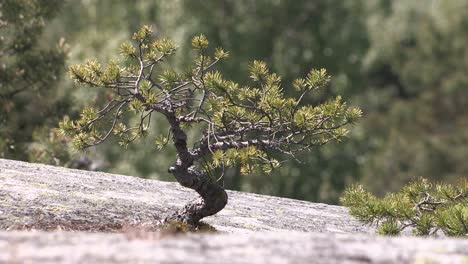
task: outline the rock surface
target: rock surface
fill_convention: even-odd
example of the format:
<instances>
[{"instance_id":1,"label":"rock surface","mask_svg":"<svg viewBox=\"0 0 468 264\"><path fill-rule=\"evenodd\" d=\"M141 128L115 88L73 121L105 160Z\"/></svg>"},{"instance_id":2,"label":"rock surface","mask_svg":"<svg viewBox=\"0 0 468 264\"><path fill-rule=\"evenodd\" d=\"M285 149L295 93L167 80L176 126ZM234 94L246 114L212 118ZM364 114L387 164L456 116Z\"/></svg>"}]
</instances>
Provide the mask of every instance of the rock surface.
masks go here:
<instances>
[{"instance_id":1,"label":"rock surface","mask_svg":"<svg viewBox=\"0 0 468 264\"><path fill-rule=\"evenodd\" d=\"M0 263L468 263L468 240L401 237L397 238L386 238L373 235L374 229L359 222L348 215L346 209L342 207L246 193L229 192L229 205L216 216L208 218L204 221L221 232L213 234L199 234L179 235L144 232L103 233L94 231L109 231L124 230L126 225L155 224L168 213L182 206L187 200L195 198L195 192L181 188L178 184L103 173L76 170L0 159L0 231L0 255ZM50 231L15 231L18 229L41 229ZM65 232L56 230L74 230L74 232Z\"/></svg>"},{"instance_id":2,"label":"rock surface","mask_svg":"<svg viewBox=\"0 0 468 264\"><path fill-rule=\"evenodd\" d=\"M63 228L84 229L90 226L95 226L105 230L133 223L153 221L159 219L181 207L188 201L197 197L194 191L182 187L176 183L147 180L134 177L78 170L0 159L0 224L0 229L16 229L21 226L53 229L58 226ZM213 226L219 231L233 233L243 233L255 231L305 231L351 233L370 233L374 230L349 216L346 209L341 207L262 195L229 191L229 202L225 209L216 215L203 221Z\"/></svg>"},{"instance_id":3,"label":"rock surface","mask_svg":"<svg viewBox=\"0 0 468 264\"><path fill-rule=\"evenodd\" d=\"M188 235L155 239L130 239L122 234L96 234L57 232L52 233L34 232L13 232L9 233L0 233L0 263L60 263L201 263L213 264L230 263L282 264L287 263L440 263L467 263L468 240L433 240L406 237L398 238L378 238L360 235L292 232L288 233L259 232L247 234Z\"/></svg>"}]
</instances>

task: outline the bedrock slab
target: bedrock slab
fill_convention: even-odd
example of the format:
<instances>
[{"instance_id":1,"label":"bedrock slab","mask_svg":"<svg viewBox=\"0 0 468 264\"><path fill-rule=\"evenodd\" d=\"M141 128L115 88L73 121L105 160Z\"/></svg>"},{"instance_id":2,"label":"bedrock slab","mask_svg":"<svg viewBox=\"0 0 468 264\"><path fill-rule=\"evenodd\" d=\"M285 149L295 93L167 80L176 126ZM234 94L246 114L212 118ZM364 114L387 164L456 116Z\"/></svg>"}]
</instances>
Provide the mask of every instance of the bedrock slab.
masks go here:
<instances>
[{"instance_id":1,"label":"bedrock slab","mask_svg":"<svg viewBox=\"0 0 468 264\"><path fill-rule=\"evenodd\" d=\"M259 264L310 263L468 263L468 240L452 239L429 239L409 237L392 238L378 237L359 234L306 233L296 232L255 232L247 234L195 234L155 238L135 239L123 234L86 233L82 232L0 232L0 263L168 263L201 263L213 264L226 263L255 263Z\"/></svg>"},{"instance_id":2,"label":"bedrock slab","mask_svg":"<svg viewBox=\"0 0 468 264\"><path fill-rule=\"evenodd\" d=\"M93 226L104 231L128 224L156 221L184 205L188 201L197 197L195 192L185 188L176 183L144 179L128 176L86 171L8 160L0 159L0 229L7 230L22 228L53 229L57 227L76 230L86 230ZM205 222L215 227L218 231L232 233L247 233L257 231L291 231L345 233L373 233L374 229L361 223L349 215L344 207L242 192L228 191L229 198L228 205L219 214L204 219Z\"/></svg>"}]
</instances>

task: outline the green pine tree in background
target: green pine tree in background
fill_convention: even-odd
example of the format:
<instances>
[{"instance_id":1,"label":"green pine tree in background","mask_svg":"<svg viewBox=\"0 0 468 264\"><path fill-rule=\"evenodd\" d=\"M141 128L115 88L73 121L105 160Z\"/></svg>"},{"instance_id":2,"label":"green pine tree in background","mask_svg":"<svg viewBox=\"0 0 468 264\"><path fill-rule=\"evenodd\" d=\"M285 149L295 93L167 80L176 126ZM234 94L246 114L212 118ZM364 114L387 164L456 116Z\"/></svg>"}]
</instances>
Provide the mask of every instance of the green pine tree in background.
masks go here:
<instances>
[{"instance_id":1,"label":"green pine tree in background","mask_svg":"<svg viewBox=\"0 0 468 264\"><path fill-rule=\"evenodd\" d=\"M458 178L468 176L468 167L465 161L468 154L468 88L468 77L468 49L465 44L468 40L468 0L442 1L371 1L367 7L368 32L371 44L362 66L368 78L367 91L360 94L357 102L367 114L360 126L367 140L360 143L368 145L361 162L360 182L371 192L381 196L390 191L396 191L413 178L421 176L435 182L456 183Z\"/></svg>"},{"instance_id":2,"label":"green pine tree in background","mask_svg":"<svg viewBox=\"0 0 468 264\"><path fill-rule=\"evenodd\" d=\"M63 165L69 159L67 151L62 148L63 139L49 129L55 126L65 112L69 112L71 107L71 100L59 92L57 85L64 71L67 46L62 38L46 46L40 41L47 22L57 14L62 5L62 1L15 0L5 0L0 3L0 157L4 158L24 160L40 160L50 163Z\"/></svg>"},{"instance_id":3,"label":"green pine tree in background","mask_svg":"<svg viewBox=\"0 0 468 264\"><path fill-rule=\"evenodd\" d=\"M433 184L425 179L420 179L405 185L402 190L396 193L388 193L384 198L380 199L363 189L361 185L350 187L345 191L341 201L344 205L350 208L350 214L365 222L378 225L378 233L384 235L399 235L404 229L411 228L414 234L424 236L435 234L440 229L445 235L452 236L466 237L468 234L468 180L461 181L458 185L442 184Z\"/></svg>"}]
</instances>

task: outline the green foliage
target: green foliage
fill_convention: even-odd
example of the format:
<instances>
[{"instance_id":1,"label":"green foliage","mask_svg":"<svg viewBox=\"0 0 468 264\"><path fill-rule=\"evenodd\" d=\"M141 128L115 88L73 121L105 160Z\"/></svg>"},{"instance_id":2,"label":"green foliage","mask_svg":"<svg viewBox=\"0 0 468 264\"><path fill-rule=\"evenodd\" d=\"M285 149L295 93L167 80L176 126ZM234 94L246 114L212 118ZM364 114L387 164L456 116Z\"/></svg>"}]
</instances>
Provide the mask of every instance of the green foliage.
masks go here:
<instances>
[{"instance_id":1,"label":"green foliage","mask_svg":"<svg viewBox=\"0 0 468 264\"><path fill-rule=\"evenodd\" d=\"M65 165L69 165L73 158L71 153L65 147L68 143L66 137L59 133L56 129L52 129L48 126L44 126L34 130L32 137L32 142L29 146L28 156L28 160L33 161L37 161L43 163L58 165L62 166Z\"/></svg>"},{"instance_id":2,"label":"green foliage","mask_svg":"<svg viewBox=\"0 0 468 264\"><path fill-rule=\"evenodd\" d=\"M173 41L168 39L159 39L150 44L153 46L154 50L160 53L160 54L169 55L175 52L177 48L177 47ZM155 59L157 58L153 56L149 56L149 59ZM149 55L156 54L153 50L153 53L149 53L151 54Z\"/></svg>"},{"instance_id":3,"label":"green foliage","mask_svg":"<svg viewBox=\"0 0 468 264\"><path fill-rule=\"evenodd\" d=\"M124 57L125 58L129 58L136 57L136 49L132 44L131 42L123 42L120 46L120 55Z\"/></svg>"},{"instance_id":4,"label":"green foliage","mask_svg":"<svg viewBox=\"0 0 468 264\"><path fill-rule=\"evenodd\" d=\"M397 222L393 219L387 219L379 225L377 232L378 234L383 235L388 235L392 236L397 235L400 233L400 228Z\"/></svg>"},{"instance_id":5,"label":"green foliage","mask_svg":"<svg viewBox=\"0 0 468 264\"><path fill-rule=\"evenodd\" d=\"M201 34L197 36L195 36L192 40L192 45L195 50L202 50L207 48L209 44L209 42L206 37L202 34Z\"/></svg>"},{"instance_id":6,"label":"green foliage","mask_svg":"<svg viewBox=\"0 0 468 264\"><path fill-rule=\"evenodd\" d=\"M43 45L43 31L50 19L54 17L60 9L63 1L53 0L49 1L29 0L5 0L0 2L0 158L4 158L48 162L55 164L65 164L69 158L65 150L59 150L63 139L58 139L55 133L46 131L54 127L63 114L71 111L71 98L62 97L58 91L58 83L62 74L68 50L68 46L64 39L48 41L47 46Z\"/></svg>"},{"instance_id":7,"label":"green foliage","mask_svg":"<svg viewBox=\"0 0 468 264\"><path fill-rule=\"evenodd\" d=\"M193 34L202 30L213 46L223 46L233 55L217 69L242 87L247 84L246 75L250 75L250 68L243 66L253 59L267 62L272 71L281 75L283 84L295 83L283 87L283 94L296 97L301 88L307 88L305 81L311 67L327 68L327 76L334 76L328 80L327 89L319 89L326 86L318 86L316 90L304 96L303 104L317 104L341 94L348 101L354 100L353 96L363 93L367 87L361 65L368 46L365 8L369 1L343 1L337 0L295 1L245 0L220 2L215 0L206 0L202 5L192 1L182 1L178 7L181 11L177 21L178 26ZM340 144L330 144L296 157L303 162L282 163L281 168L266 175L262 172L254 173L247 177L242 177L238 168L228 172L225 181L227 188L330 203L337 203L340 192L344 189L345 184L359 178L363 164L359 163L368 150L369 137L362 137L362 125L358 125L350 139ZM182 61L186 62L189 58L187 45L181 45ZM274 157L280 161L288 159L287 155L278 155ZM359 101L359 105L367 108L368 101ZM305 76L299 81L294 81L298 76ZM357 145L361 138L363 145Z\"/></svg>"},{"instance_id":8,"label":"green foliage","mask_svg":"<svg viewBox=\"0 0 468 264\"><path fill-rule=\"evenodd\" d=\"M467 120L467 101L460 98L466 98L468 90L463 88L468 85L465 73L468 69L467 57L468 49L459 45L467 40L468 2L464 0L444 1L430 1L430 4L417 1L387 1L381 0L368 4L368 35L371 41L367 54L364 58L363 71L367 74L368 84L367 92L359 99L361 105L368 105L366 119L361 123L364 141L359 145L365 146L366 154L361 158L365 160L361 172L360 182L373 192L381 196L387 191L396 191L414 175L422 175L433 181L456 183L456 177L466 177L468 173L464 160L467 154L466 146L468 142L466 123L461 120ZM390 33L381 29L391 27L395 30Z\"/></svg>"},{"instance_id":9,"label":"green foliage","mask_svg":"<svg viewBox=\"0 0 468 264\"><path fill-rule=\"evenodd\" d=\"M150 38L153 31L151 27L151 26L146 25L142 27L141 28L141 29L133 34L133 39L139 42L139 43L143 43L148 42L149 38Z\"/></svg>"},{"instance_id":10,"label":"green foliage","mask_svg":"<svg viewBox=\"0 0 468 264\"><path fill-rule=\"evenodd\" d=\"M467 32L468 4L466 0L437 1L375 0L344 1L338 0L292 1L248 0L228 1L205 0L203 5L193 1L182 1L182 12L178 26L185 22L188 32L199 32L201 27L214 46L223 46L235 55L218 69L228 74L232 80L241 82L249 69L242 66L252 58L265 61L288 82L300 75L306 75L310 65L326 68L333 77L329 88L304 97L306 103L320 102L339 93L348 100L363 107L366 117L356 126L350 139L339 145L330 144L300 158L305 164L291 162L267 177L260 174L240 178L234 170L227 185L232 188L336 204L340 194L349 183L358 182L377 195L398 190L415 175L424 175L431 180L455 183L455 177L468 175L466 163L468 138L467 113L467 62ZM287 95L295 92L291 89L285 89ZM293 88L302 87L300 81Z\"/></svg>"},{"instance_id":11,"label":"green foliage","mask_svg":"<svg viewBox=\"0 0 468 264\"><path fill-rule=\"evenodd\" d=\"M218 60L221 59L225 59L229 57L229 52L224 51L223 49L218 47L218 49L217 47L214 54L214 58Z\"/></svg>"},{"instance_id":12,"label":"green foliage","mask_svg":"<svg viewBox=\"0 0 468 264\"><path fill-rule=\"evenodd\" d=\"M170 139L167 137L163 135L159 135L155 140L155 144L157 149L160 150L161 150L168 144Z\"/></svg>"},{"instance_id":13,"label":"green foliage","mask_svg":"<svg viewBox=\"0 0 468 264\"><path fill-rule=\"evenodd\" d=\"M326 68L331 77L327 89L319 89L303 97L304 104L317 104L340 95L348 101L363 107L366 115L342 144L329 144L297 158L305 162L287 162L270 174L254 173L248 177L241 177L238 167L227 171L224 184L227 188L335 204L347 184L358 182L377 195L397 190L414 175L424 175L432 180L454 183L457 176L467 176L468 170L466 165L468 135L466 90L467 54L466 42L467 0L440 1L374 0L343 1L339 0L292 1L248 0L228 1L204 0L202 5L196 1L132 1L116 0L82 1L8 1L1 1L2 22L11 19L10 26L25 22L22 26L2 27L0 35L4 36L0 51L13 39L22 50L0 59L5 66L0 72L22 73L9 62L20 61L25 68L33 68L24 72L26 78L0 79L0 94L22 84L35 92L24 91L0 103L0 147L3 157L39 161L36 157L51 157L43 154L54 141L47 131L66 113L75 121L82 106L91 103L101 105L106 104L108 89L76 89L71 82L60 80L62 63L51 56L67 46L59 37L64 37L72 50L67 60L69 64L82 63L85 57L97 57L105 70L107 58L115 58L117 48L141 24L151 24L158 36L166 35L180 44L175 55L170 58L171 65L155 71L155 80L167 69L182 75L193 70L192 44L185 39L202 31L210 43L205 55L211 54L212 48L222 46L234 55L215 68L232 82L231 89L239 89L239 98L261 97L261 86L249 82L248 62L253 59L267 62L272 71L281 75L283 84L288 84L301 75L293 86L283 85L283 94L296 97L306 86L305 80L310 67ZM117 173L169 180L166 170L175 149L167 146L164 152L157 152L152 144L133 142L123 153L117 143L105 144L95 150L100 158L113 165L108 170ZM135 73L139 70L130 61L138 56L136 42L128 42L123 50L128 54L119 62ZM162 116L154 115L149 130L152 140L159 134L167 135L167 127ZM139 115L124 113L125 124L138 122ZM191 138L201 134L200 125L188 130ZM206 106L221 107L222 102L208 98ZM29 55L31 50L44 51L41 56ZM64 165L63 155L58 163L49 158L44 161ZM29 19L34 12L44 14L41 18ZM148 102L156 102L157 97L147 94ZM211 62L222 57L214 51ZM284 161L288 156L274 155L277 160ZM48 63L34 64L35 59ZM147 162L147 156L154 157L152 162ZM21 21L16 12L24 14ZM160 53L146 54L152 58Z\"/></svg>"},{"instance_id":14,"label":"green foliage","mask_svg":"<svg viewBox=\"0 0 468 264\"><path fill-rule=\"evenodd\" d=\"M180 144L180 138L185 138L180 131L191 127L195 123L200 125L203 132L198 138L193 138L194 146L191 150L196 159L202 159L200 165L209 173L239 164L241 174L249 174L258 170L269 173L282 164L271 155L270 151L293 155L344 137L348 133L347 126L354 123L362 114L358 108L347 106L339 96L322 104L310 105L304 103L302 99L311 92L321 89L328 85L330 78L324 69L311 71L301 82L297 98L285 96L280 78L276 73L272 73L264 62L254 60L249 66L249 73L254 86L241 86L235 82L224 79L221 73L212 69L215 64L228 57L228 53L220 48L216 49L212 58L207 53L209 42L203 34L192 38L192 45L197 55L190 73L179 73L169 65L162 68L161 64L176 50L176 45L170 39L153 39L151 27L145 26L133 35L136 44L125 42L121 45L120 54L126 60L125 64L112 60L105 69L96 59L86 61L84 64L70 66L69 75L76 83L110 91L106 102L99 109L97 105L83 109L79 119L75 121L64 119L60 124L60 131L72 138L73 147L80 150L102 143L113 134L118 137L120 145L126 147L135 140L147 134L153 113L163 114L169 123L171 128L168 135L157 135L155 142L158 149L162 149L172 137L175 145ZM130 124L125 116L140 116L135 124Z\"/></svg>"},{"instance_id":15,"label":"green foliage","mask_svg":"<svg viewBox=\"0 0 468 264\"><path fill-rule=\"evenodd\" d=\"M350 214L367 223L372 223L378 225L378 233L385 235L398 235L404 228L412 228L413 234L425 236L433 234L439 229L448 236L458 236L463 237L468 235L468 180L462 180L459 185L437 184L433 184L424 179L420 179L404 186L400 192L387 194L383 199L379 199L362 188L362 186L354 186L347 189L341 199L342 204L349 207Z\"/></svg>"}]
</instances>

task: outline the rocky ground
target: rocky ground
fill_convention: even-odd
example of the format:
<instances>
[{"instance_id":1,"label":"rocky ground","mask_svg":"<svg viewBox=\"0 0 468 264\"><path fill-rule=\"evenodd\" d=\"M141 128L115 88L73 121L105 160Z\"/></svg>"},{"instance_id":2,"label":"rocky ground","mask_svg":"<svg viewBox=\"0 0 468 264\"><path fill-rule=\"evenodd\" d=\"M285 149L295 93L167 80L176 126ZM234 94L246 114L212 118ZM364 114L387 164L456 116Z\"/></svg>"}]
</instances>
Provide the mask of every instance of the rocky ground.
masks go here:
<instances>
[{"instance_id":1,"label":"rocky ground","mask_svg":"<svg viewBox=\"0 0 468 264\"><path fill-rule=\"evenodd\" d=\"M374 236L374 228L362 224L348 215L347 210L342 207L240 192L229 192L229 202L227 207L217 215L206 219L205 223L213 227L218 232L189 234L156 231L161 219L168 213L182 206L187 200L195 198L195 193L182 187L177 184L104 173L84 171L0 159L0 263L206 263L468 263L468 240L440 238L386 238Z\"/></svg>"}]
</instances>

